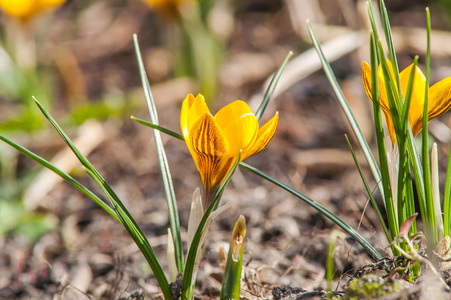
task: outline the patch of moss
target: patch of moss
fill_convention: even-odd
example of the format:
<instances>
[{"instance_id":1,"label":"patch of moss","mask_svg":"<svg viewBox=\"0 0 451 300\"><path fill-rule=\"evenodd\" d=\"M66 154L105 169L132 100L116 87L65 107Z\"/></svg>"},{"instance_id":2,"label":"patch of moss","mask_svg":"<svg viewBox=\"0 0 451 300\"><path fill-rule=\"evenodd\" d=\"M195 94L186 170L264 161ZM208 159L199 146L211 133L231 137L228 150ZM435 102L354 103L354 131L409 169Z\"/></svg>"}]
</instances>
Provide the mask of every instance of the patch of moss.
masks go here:
<instances>
[{"instance_id":1,"label":"patch of moss","mask_svg":"<svg viewBox=\"0 0 451 300\"><path fill-rule=\"evenodd\" d=\"M391 281L385 280L378 276L374 275L368 275L361 278L356 278L352 280L349 284L349 288L345 295L341 298L348 300L360 300L373 299L378 297L382 297L401 290L405 288L395 281Z\"/></svg>"}]
</instances>

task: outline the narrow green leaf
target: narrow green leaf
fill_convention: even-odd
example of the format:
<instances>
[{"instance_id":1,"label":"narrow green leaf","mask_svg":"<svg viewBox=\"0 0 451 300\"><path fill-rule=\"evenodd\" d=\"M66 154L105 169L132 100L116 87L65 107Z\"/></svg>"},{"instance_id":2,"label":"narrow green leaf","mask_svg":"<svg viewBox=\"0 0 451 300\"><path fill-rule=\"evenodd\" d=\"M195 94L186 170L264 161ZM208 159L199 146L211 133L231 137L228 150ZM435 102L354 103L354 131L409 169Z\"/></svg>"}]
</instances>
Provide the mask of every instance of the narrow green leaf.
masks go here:
<instances>
[{"instance_id":1,"label":"narrow green leaf","mask_svg":"<svg viewBox=\"0 0 451 300\"><path fill-rule=\"evenodd\" d=\"M384 193L384 189L381 182L381 173L375 159L367 142L364 137L344 95L333 72L333 71L323 54L319 43L317 38L309 22L308 27L310 35L316 50L323 66L324 70L335 93L352 129L358 141L371 170L373 174L375 180L378 184L378 186L381 195L385 195Z\"/></svg>"},{"instance_id":2,"label":"narrow green leaf","mask_svg":"<svg viewBox=\"0 0 451 300\"><path fill-rule=\"evenodd\" d=\"M148 262L156 278L166 300L171 300L172 296L167 279L148 240L136 222L122 203L115 193L102 177L99 176L89 168L85 168L88 173L102 189L104 193L107 197L121 219L124 226Z\"/></svg>"},{"instance_id":3,"label":"narrow green leaf","mask_svg":"<svg viewBox=\"0 0 451 300\"><path fill-rule=\"evenodd\" d=\"M177 206L173 184L167 159L159 131L154 128L154 135L163 182L165 189L168 208L169 218L171 231L173 235L173 240L178 271L183 273L184 264L183 249L181 240L179 216L178 213ZM151 120L153 124L158 125L158 119L157 112L144 66L136 34L133 35L133 36L136 55L138 63L141 79L146 100Z\"/></svg>"},{"instance_id":4,"label":"narrow green leaf","mask_svg":"<svg viewBox=\"0 0 451 300\"><path fill-rule=\"evenodd\" d=\"M384 220L384 219L380 211L376 201L372 194L372 192L364 175L351 144L346 134L345 137L352 155L354 161L359 173L368 195L371 203L385 234L388 242L391 243L392 239Z\"/></svg>"},{"instance_id":5,"label":"narrow green leaf","mask_svg":"<svg viewBox=\"0 0 451 300\"><path fill-rule=\"evenodd\" d=\"M25 148L19 145L0 134L0 140L1 140L13 147L23 154L52 171L68 182L79 190L94 201L103 209L113 217L119 222L122 222L117 215L107 204L88 189L82 185L72 177L55 166L48 161Z\"/></svg>"},{"instance_id":6,"label":"narrow green leaf","mask_svg":"<svg viewBox=\"0 0 451 300\"><path fill-rule=\"evenodd\" d=\"M410 107L411 100L412 96L413 84L415 73L416 68L418 63L418 56L415 56L414 59L413 63L413 67L409 76L409 80L408 84L407 91L405 98L405 103L404 103L402 112L401 117L401 122L402 124L406 124L408 123L408 119Z\"/></svg>"},{"instance_id":7,"label":"narrow green leaf","mask_svg":"<svg viewBox=\"0 0 451 300\"><path fill-rule=\"evenodd\" d=\"M331 233L328 248L328 253L326 265L326 271L327 289L326 287L327 292L331 292L332 290L332 282L334 274L333 270L334 264L335 243L337 238L341 237L341 239L344 235L342 231L335 230Z\"/></svg>"},{"instance_id":8,"label":"narrow green leaf","mask_svg":"<svg viewBox=\"0 0 451 300\"><path fill-rule=\"evenodd\" d=\"M184 137L182 135L171 130L166 128L141 119L133 116L132 115L131 119L136 121L141 124L157 130L164 133L168 135L176 138L180 140L184 141Z\"/></svg>"},{"instance_id":9,"label":"narrow green leaf","mask_svg":"<svg viewBox=\"0 0 451 300\"><path fill-rule=\"evenodd\" d=\"M309 205L314 208L341 228L347 233L356 239L373 259L378 260L382 258L381 256L371 244L367 241L355 230L340 218L318 203L311 199L289 186L275 179L254 167L242 162L241 167L259 176L280 187L295 196Z\"/></svg>"},{"instance_id":10,"label":"narrow green leaf","mask_svg":"<svg viewBox=\"0 0 451 300\"><path fill-rule=\"evenodd\" d=\"M437 144L433 142L431 153L431 178L432 196L434 208L436 225L436 229L438 238L441 239L444 231L443 224L441 206L440 200L439 177L438 155Z\"/></svg>"},{"instance_id":11,"label":"narrow green leaf","mask_svg":"<svg viewBox=\"0 0 451 300\"><path fill-rule=\"evenodd\" d=\"M430 241L429 246L433 248L438 241L437 225L436 222L432 191L430 158L428 136L428 124L429 120L428 111L428 95L430 76L430 39L431 23L429 9L426 7L427 25L427 44L426 67L425 97L424 102L423 116L422 139L423 173L426 200L428 211L427 209L428 215L426 220L430 225L431 232L427 232L428 240Z\"/></svg>"},{"instance_id":12,"label":"narrow green leaf","mask_svg":"<svg viewBox=\"0 0 451 300\"><path fill-rule=\"evenodd\" d=\"M447 169L445 186L444 195L444 206L443 210L444 216L444 236L450 236L451 222L451 144L450 146L448 160L448 164Z\"/></svg>"},{"instance_id":13,"label":"narrow green leaf","mask_svg":"<svg viewBox=\"0 0 451 300\"><path fill-rule=\"evenodd\" d=\"M382 198L389 222L390 234L387 241L391 242L396 236L396 230L393 232L392 228L396 228L396 220L394 214L394 208L392 194L392 189L390 179L390 175L386 150L386 146L385 141L382 123L379 89L378 63L378 44L376 38L376 33L372 32L370 40L371 71L372 85L373 113L375 125L376 138L380 165L381 177L381 185L382 183L384 193Z\"/></svg>"},{"instance_id":14,"label":"narrow green leaf","mask_svg":"<svg viewBox=\"0 0 451 300\"><path fill-rule=\"evenodd\" d=\"M122 223L138 246L145 257L154 273L166 300L171 299L171 295L169 285L154 252L147 239L118 197L94 167L78 149L73 143L67 135L39 102L34 98L35 102L44 115L54 127L82 164L87 172L102 189L110 202L117 215L121 220Z\"/></svg>"},{"instance_id":15,"label":"narrow green leaf","mask_svg":"<svg viewBox=\"0 0 451 300\"><path fill-rule=\"evenodd\" d=\"M239 218L233 228L233 232L230 241L228 255L222 285L220 297L221 300L229 300L227 299L240 300L241 282L241 278L243 258L244 250L244 242L246 234L246 220L241 214Z\"/></svg>"},{"instance_id":16,"label":"narrow green leaf","mask_svg":"<svg viewBox=\"0 0 451 300\"><path fill-rule=\"evenodd\" d=\"M255 115L258 121L259 120L260 120L269 102L279 80L289 60L293 54L293 53L294 52L290 51L289 52L284 60L282 64L274 75L265 93L261 103Z\"/></svg>"},{"instance_id":17,"label":"narrow green leaf","mask_svg":"<svg viewBox=\"0 0 451 300\"><path fill-rule=\"evenodd\" d=\"M409 217L415 213L415 199L413 196L413 188L411 178L411 171L408 154L407 145L408 142L407 137L411 130L408 117L409 116L412 94L414 78L418 61L418 56L415 56L413 63L413 67L409 76L409 80L405 97L401 113L400 122L401 128L399 134L400 135L398 148L399 154L398 188L398 226L404 223L407 219ZM416 222L414 219L410 229L411 233L416 232ZM406 245L402 246L406 248Z\"/></svg>"},{"instance_id":18,"label":"narrow green leaf","mask_svg":"<svg viewBox=\"0 0 451 300\"><path fill-rule=\"evenodd\" d=\"M182 294L183 299L191 300L193 296L194 291L193 276L193 272L195 264L195 261L199 247L203 247L203 245L200 245L201 238L209 217L214 210L216 210L223 193L229 182L234 172L238 166L240 160L241 152L231 169L228 173L226 177L217 189L214 194L213 199L211 203L207 209L200 223L194 236L187 256L185 270L183 278L182 287Z\"/></svg>"},{"instance_id":19,"label":"narrow green leaf","mask_svg":"<svg viewBox=\"0 0 451 300\"><path fill-rule=\"evenodd\" d=\"M394 47L390 24L386 7L385 2L382 0L380 2L380 9L382 20L383 29L385 37L386 44L389 52L390 60L392 63L394 69L396 85L399 87L401 86L400 84L399 69L396 54ZM398 99L402 99L402 93L401 88L397 90Z\"/></svg>"}]
</instances>

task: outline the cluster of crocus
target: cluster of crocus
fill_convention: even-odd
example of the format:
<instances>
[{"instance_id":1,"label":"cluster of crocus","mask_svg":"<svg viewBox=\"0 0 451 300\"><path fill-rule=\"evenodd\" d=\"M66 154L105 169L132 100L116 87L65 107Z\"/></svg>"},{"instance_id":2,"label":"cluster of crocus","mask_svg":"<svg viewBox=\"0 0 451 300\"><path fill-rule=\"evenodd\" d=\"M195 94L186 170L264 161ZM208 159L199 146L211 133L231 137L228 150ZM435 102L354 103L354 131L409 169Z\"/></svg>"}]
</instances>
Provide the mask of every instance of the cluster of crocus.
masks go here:
<instances>
[{"instance_id":1,"label":"cluster of crocus","mask_svg":"<svg viewBox=\"0 0 451 300\"><path fill-rule=\"evenodd\" d=\"M426 79L419 67L415 67L415 70L411 96L408 118L413 135L416 136L422 129L424 104L426 89ZM436 83L428 89L428 119L429 121L443 114L451 108L451 76ZM380 105L385 117L388 130L393 146L395 143L396 135L390 110L382 67L380 64L378 69ZM372 101L372 90L371 67L367 62L362 62L362 74L364 87L368 96ZM404 97L406 96L408 87L409 79L413 67L413 63L399 74L401 87L401 91ZM387 63L393 79L394 72L392 64L387 59Z\"/></svg>"},{"instance_id":2,"label":"cluster of crocus","mask_svg":"<svg viewBox=\"0 0 451 300\"><path fill-rule=\"evenodd\" d=\"M19 19L23 22L27 21L37 14L44 10L56 7L64 3L66 0L0 0L0 6L3 11L9 15L15 17Z\"/></svg>"},{"instance_id":3,"label":"cluster of crocus","mask_svg":"<svg viewBox=\"0 0 451 300\"><path fill-rule=\"evenodd\" d=\"M278 113L263 126L259 128L258 120L249 107L244 101L238 100L231 103L222 108L215 116L211 114L203 96L199 94L195 97L190 93L185 99L182 105L180 123L183 136L200 174L204 189L204 208L211 199L212 193L223 180L241 153L240 161L258 153L263 150L272 138L276 129L278 121Z\"/></svg>"}]
</instances>

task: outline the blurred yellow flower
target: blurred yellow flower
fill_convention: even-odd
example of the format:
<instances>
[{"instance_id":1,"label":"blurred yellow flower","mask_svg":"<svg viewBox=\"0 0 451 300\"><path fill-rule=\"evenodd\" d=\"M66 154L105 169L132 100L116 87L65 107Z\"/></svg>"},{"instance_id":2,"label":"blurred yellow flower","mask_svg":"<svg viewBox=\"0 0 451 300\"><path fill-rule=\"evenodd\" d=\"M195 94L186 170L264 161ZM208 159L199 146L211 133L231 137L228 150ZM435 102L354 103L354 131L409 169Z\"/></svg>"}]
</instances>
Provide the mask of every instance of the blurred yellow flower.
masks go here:
<instances>
[{"instance_id":1,"label":"blurred yellow flower","mask_svg":"<svg viewBox=\"0 0 451 300\"><path fill-rule=\"evenodd\" d=\"M0 0L0 6L2 10L6 13L10 15L18 18L23 21L27 21L36 14L40 13L43 10L55 7L60 5L66 1L64 0Z\"/></svg>"},{"instance_id":2,"label":"blurred yellow flower","mask_svg":"<svg viewBox=\"0 0 451 300\"><path fill-rule=\"evenodd\" d=\"M187 2L189 0L142 0L147 6L163 14L168 17L173 17L177 15L178 13L178 9L183 2Z\"/></svg>"},{"instance_id":3,"label":"blurred yellow flower","mask_svg":"<svg viewBox=\"0 0 451 300\"><path fill-rule=\"evenodd\" d=\"M276 129L278 121L278 113L262 127L259 128L258 120L244 101L238 100L231 103L224 107L214 116L210 112L203 96L200 94L195 97L190 93L184 100L181 111L180 123L183 136L200 174L205 190L204 198L208 201L213 192L224 179L236 160L241 150L241 161L263 150L272 138Z\"/></svg>"},{"instance_id":4,"label":"blurred yellow flower","mask_svg":"<svg viewBox=\"0 0 451 300\"><path fill-rule=\"evenodd\" d=\"M424 103L426 86L425 85L426 79L419 67L416 67L414 77L408 118L413 135L415 136L422 130ZM428 89L428 121L443 114L451 108L451 77L448 77L435 84ZM380 64L378 68L380 106L384 114L392 143L394 146L396 138L396 135L390 111L385 84L384 75ZM364 87L368 97L372 100L371 66L367 63L362 61L362 74ZM401 93L406 97L410 74L414 64L412 64L400 73ZM387 60L388 65L391 73L392 78L394 78L394 71L391 62ZM395 82L395 87L397 87Z\"/></svg>"}]
</instances>

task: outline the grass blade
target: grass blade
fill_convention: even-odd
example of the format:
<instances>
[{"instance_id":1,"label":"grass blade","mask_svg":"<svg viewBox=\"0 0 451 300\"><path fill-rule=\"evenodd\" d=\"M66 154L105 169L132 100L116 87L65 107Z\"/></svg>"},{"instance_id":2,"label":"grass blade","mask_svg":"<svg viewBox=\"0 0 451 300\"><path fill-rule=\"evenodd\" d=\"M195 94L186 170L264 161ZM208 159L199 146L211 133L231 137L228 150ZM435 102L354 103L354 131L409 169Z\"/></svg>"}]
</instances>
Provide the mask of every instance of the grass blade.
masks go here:
<instances>
[{"instance_id":1,"label":"grass blade","mask_svg":"<svg viewBox=\"0 0 451 300\"><path fill-rule=\"evenodd\" d=\"M166 128L141 119L136 117L132 116L131 119L141 124L157 130L164 133L168 135L176 138L180 140L184 141L184 137L182 135L171 130Z\"/></svg>"},{"instance_id":2,"label":"grass blade","mask_svg":"<svg viewBox=\"0 0 451 300\"><path fill-rule=\"evenodd\" d=\"M289 186L275 179L261 171L245 163L241 163L241 167L259 176L280 187L303 201L309 205L314 208L341 228L347 233L356 239L373 259L378 260L382 258L381 256L371 244L367 241L355 230L340 218L318 203L311 199Z\"/></svg>"},{"instance_id":3,"label":"grass blade","mask_svg":"<svg viewBox=\"0 0 451 300\"><path fill-rule=\"evenodd\" d=\"M124 226L148 262L157 280L166 300L172 299L170 288L164 273L152 248L144 234L136 222L111 188L102 177L97 176L95 172L90 168L85 168L88 173L102 189L104 193L110 201L116 211L121 219Z\"/></svg>"},{"instance_id":4,"label":"grass blade","mask_svg":"<svg viewBox=\"0 0 451 300\"><path fill-rule=\"evenodd\" d=\"M388 16L388 13L385 4L383 0L381 0L380 3L380 9L382 20L382 24L385 37L386 44L389 52L390 60L392 63L394 70L396 83L399 88L402 85L400 84L399 69L396 54L394 47L393 40L391 32L391 28ZM398 89L398 98L402 100L402 93L401 89Z\"/></svg>"},{"instance_id":5,"label":"grass blade","mask_svg":"<svg viewBox=\"0 0 451 300\"><path fill-rule=\"evenodd\" d=\"M386 236L387 240L390 244L391 240L392 242L390 234L386 225L383 217L374 198L370 189L367 181L364 175L351 144L346 134L345 137L352 155L354 161L366 190L373 208L375 211L379 221L383 229Z\"/></svg>"},{"instance_id":6,"label":"grass blade","mask_svg":"<svg viewBox=\"0 0 451 300\"><path fill-rule=\"evenodd\" d=\"M174 189L169 167L167 159L159 131L154 129L154 135L163 182L165 189L168 208L170 227L172 232L177 266L179 273L183 272L184 264L183 250L180 231L180 225ZM133 36L136 54L143 88L152 123L158 125L158 119L157 112L144 66L136 34Z\"/></svg>"},{"instance_id":7,"label":"grass blade","mask_svg":"<svg viewBox=\"0 0 451 300\"><path fill-rule=\"evenodd\" d=\"M451 220L451 214L450 216L451 210L451 145L450 145L448 161L446 177L446 181L445 185L443 210L444 216L444 236L450 236Z\"/></svg>"},{"instance_id":8,"label":"grass blade","mask_svg":"<svg viewBox=\"0 0 451 300\"><path fill-rule=\"evenodd\" d=\"M391 211L393 211L392 188L390 182L390 178L389 171L385 141L382 122L380 103L378 100L380 96L379 92L378 63L378 51L377 36L374 30L371 35L370 49L371 63L372 96L373 101L373 112L375 127L376 139L378 150L379 159L381 174L381 181L384 193L383 197L383 201L387 215ZM391 231L387 241L391 242L394 237ZM389 223L391 228L394 225Z\"/></svg>"},{"instance_id":9,"label":"grass blade","mask_svg":"<svg viewBox=\"0 0 451 300\"><path fill-rule=\"evenodd\" d=\"M0 134L0 140L1 140L13 147L20 152L30 158L34 160L38 163L49 169L61 177L79 190L99 205L103 209L113 217L119 222L121 223L121 221L114 210L113 210L102 200L92 192L77 181L69 175L61 170L57 167L52 164L48 161L25 148L19 145Z\"/></svg>"},{"instance_id":10,"label":"grass blade","mask_svg":"<svg viewBox=\"0 0 451 300\"><path fill-rule=\"evenodd\" d=\"M423 116L422 139L423 172L426 203L428 210L427 220L430 224L430 228L431 232L427 232L428 241L432 238L429 245L433 248L438 241L437 225L436 222L433 199L431 177L431 172L429 148L428 137L428 96L430 72L430 39L431 23L429 9L426 7L427 25L427 44L426 67L425 97L424 102Z\"/></svg>"},{"instance_id":11,"label":"grass blade","mask_svg":"<svg viewBox=\"0 0 451 300\"><path fill-rule=\"evenodd\" d=\"M282 64L274 75L265 93L261 103L255 114L257 120L260 120L269 102L279 80L289 60L293 54L293 53L294 52L290 51L289 52L284 60Z\"/></svg>"},{"instance_id":12,"label":"grass blade","mask_svg":"<svg viewBox=\"0 0 451 300\"><path fill-rule=\"evenodd\" d=\"M384 195L384 189L381 183L381 174L379 168L368 144L364 137L354 116L344 95L330 66L323 54L318 40L315 35L311 26L308 22L308 27L310 35L316 50L321 61L325 72L334 91L344 112L353 131L360 145L371 170L373 174L374 178L378 185L381 195Z\"/></svg>"},{"instance_id":13,"label":"grass blade","mask_svg":"<svg viewBox=\"0 0 451 300\"><path fill-rule=\"evenodd\" d=\"M57 131L82 164L87 172L102 189L110 202L118 217L120 218L123 225L127 230L145 257L156 277L164 295L165 299L171 299L171 295L169 285L154 252L147 239L125 207L111 188L90 162L84 156L76 147L70 139L46 110L35 98L35 102L44 115Z\"/></svg>"}]
</instances>

